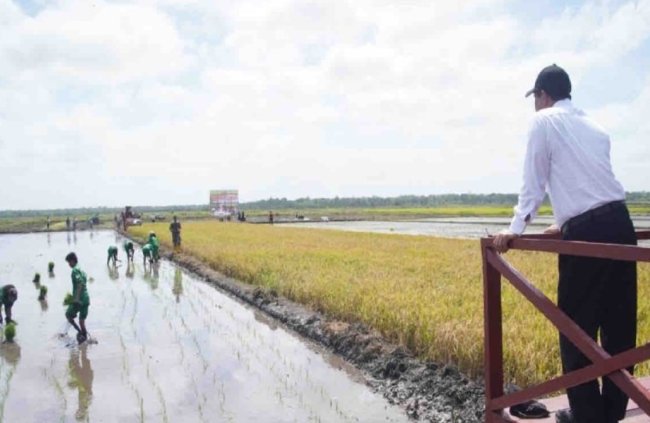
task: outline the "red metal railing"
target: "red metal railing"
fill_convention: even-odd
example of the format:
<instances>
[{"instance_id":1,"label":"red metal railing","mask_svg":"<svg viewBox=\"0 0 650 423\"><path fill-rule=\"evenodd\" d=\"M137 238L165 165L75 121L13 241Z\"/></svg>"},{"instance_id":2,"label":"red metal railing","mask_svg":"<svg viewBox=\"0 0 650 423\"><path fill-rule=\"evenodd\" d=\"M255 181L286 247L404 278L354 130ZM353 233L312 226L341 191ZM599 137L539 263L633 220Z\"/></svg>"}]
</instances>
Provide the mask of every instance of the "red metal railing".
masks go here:
<instances>
[{"instance_id":1,"label":"red metal railing","mask_svg":"<svg viewBox=\"0 0 650 423\"><path fill-rule=\"evenodd\" d=\"M507 262L493 249L492 238L482 238L481 245L483 264L484 294L484 349L486 392L486 405L485 419L486 423L506 422L502 414L503 409L516 404L590 381L602 376L608 377L635 402L646 414L650 416L650 394L625 368L646 360L650 359L650 343L621 353L612 357L595 342L548 298ZM504 395L501 295L501 275L507 280L591 361L591 365L511 394ZM634 246L570 241L563 241L554 235L526 235L512 241L509 246L513 249L642 262L650 262L650 248ZM637 231L638 240L650 240L650 231Z\"/></svg>"}]
</instances>

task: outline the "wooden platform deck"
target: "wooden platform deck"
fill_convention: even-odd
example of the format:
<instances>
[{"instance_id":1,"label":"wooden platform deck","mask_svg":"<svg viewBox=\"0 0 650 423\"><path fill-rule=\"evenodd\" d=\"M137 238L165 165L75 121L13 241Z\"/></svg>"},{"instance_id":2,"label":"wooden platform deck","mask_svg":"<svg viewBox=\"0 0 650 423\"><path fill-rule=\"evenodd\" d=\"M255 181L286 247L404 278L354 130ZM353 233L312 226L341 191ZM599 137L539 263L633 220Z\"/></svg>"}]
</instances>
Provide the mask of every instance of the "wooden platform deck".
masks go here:
<instances>
[{"instance_id":1,"label":"wooden platform deck","mask_svg":"<svg viewBox=\"0 0 650 423\"><path fill-rule=\"evenodd\" d=\"M541 400L539 401L546 405L551 414L550 418L540 419L520 419L507 415L515 422L544 423L555 423L555 418L554 413L559 410L568 408L568 400L565 394L564 396L555 397ZM646 416L643 411L639 409L637 405L633 401L629 401L627 411L627 415L624 422L629 423L650 423L650 417ZM646 389L650 390L650 377L646 377L638 379Z\"/></svg>"}]
</instances>

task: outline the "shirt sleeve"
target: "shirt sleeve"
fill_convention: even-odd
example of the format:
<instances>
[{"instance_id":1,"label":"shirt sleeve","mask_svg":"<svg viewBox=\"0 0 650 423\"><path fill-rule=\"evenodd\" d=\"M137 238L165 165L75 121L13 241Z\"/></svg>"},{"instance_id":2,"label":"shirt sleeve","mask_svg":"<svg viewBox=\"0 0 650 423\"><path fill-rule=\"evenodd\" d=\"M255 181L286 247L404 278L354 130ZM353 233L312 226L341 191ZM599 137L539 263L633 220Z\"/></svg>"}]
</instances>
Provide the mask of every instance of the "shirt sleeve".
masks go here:
<instances>
[{"instance_id":1,"label":"shirt sleeve","mask_svg":"<svg viewBox=\"0 0 650 423\"><path fill-rule=\"evenodd\" d=\"M523 186L519 194L518 203L514 208L514 214L510 226L510 231L516 234L522 234L527 226L535 217L538 209L544 198L549 175L550 163L551 156L546 135L545 123L542 116L536 115L530 127L528 134L528 140L523 173Z\"/></svg>"}]
</instances>

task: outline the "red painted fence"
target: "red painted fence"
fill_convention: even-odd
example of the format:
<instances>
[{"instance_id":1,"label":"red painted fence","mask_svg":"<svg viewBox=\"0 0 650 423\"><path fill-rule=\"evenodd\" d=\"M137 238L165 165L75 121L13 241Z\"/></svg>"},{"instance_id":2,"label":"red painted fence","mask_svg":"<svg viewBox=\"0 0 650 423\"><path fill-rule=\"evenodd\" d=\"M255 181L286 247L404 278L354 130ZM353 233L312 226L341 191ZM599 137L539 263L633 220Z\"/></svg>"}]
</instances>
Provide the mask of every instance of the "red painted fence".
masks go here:
<instances>
[{"instance_id":1,"label":"red painted fence","mask_svg":"<svg viewBox=\"0 0 650 423\"><path fill-rule=\"evenodd\" d=\"M485 419L487 423L506 422L501 411L512 405L536 398L604 376L608 377L627 394L646 414L650 416L650 394L625 368L650 358L650 343L621 353L612 357L586 334L547 297L507 262L493 249L492 238L482 238L481 245L483 264L484 294L484 349L486 392L486 408ZM501 291L501 275L508 281L570 340L582 353L592 361L591 365L517 392L505 395L504 390L502 335ZM642 262L650 262L650 249L645 247L560 240L557 235L525 235L510 242L512 249ZM650 240L650 231L637 231L638 240Z\"/></svg>"}]
</instances>

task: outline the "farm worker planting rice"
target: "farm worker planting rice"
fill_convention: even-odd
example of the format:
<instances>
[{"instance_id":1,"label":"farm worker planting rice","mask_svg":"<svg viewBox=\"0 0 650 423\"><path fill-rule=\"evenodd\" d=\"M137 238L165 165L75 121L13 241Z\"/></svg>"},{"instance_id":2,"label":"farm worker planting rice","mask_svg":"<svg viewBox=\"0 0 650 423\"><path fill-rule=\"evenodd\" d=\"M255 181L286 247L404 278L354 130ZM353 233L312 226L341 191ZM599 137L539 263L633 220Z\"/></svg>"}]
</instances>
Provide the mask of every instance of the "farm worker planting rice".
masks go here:
<instances>
[{"instance_id":1,"label":"farm worker planting rice","mask_svg":"<svg viewBox=\"0 0 650 423\"><path fill-rule=\"evenodd\" d=\"M134 256L134 246L132 241L128 240L125 240L123 246L127 256L127 261L131 261L132 263Z\"/></svg>"},{"instance_id":2,"label":"farm worker planting rice","mask_svg":"<svg viewBox=\"0 0 650 423\"><path fill-rule=\"evenodd\" d=\"M147 261L151 264L152 262L152 246L148 243L144 245L143 245L142 249L143 257L143 264L146 265Z\"/></svg>"},{"instance_id":3,"label":"farm worker planting rice","mask_svg":"<svg viewBox=\"0 0 650 423\"><path fill-rule=\"evenodd\" d=\"M180 230L181 232L181 225L179 221L178 223L177 216L173 215L173 222L170 224L169 229L172 235L173 245L175 249L180 247L181 243Z\"/></svg>"},{"instance_id":4,"label":"farm worker planting rice","mask_svg":"<svg viewBox=\"0 0 650 423\"><path fill-rule=\"evenodd\" d=\"M66 311L66 317L68 321L77 331L77 339L79 343L83 342L89 337L85 325L85 321L88 315L88 311L90 302L86 284L87 280L86 274L78 266L78 260L75 253L71 252L65 258L72 270L71 274L72 286L72 302L68 307ZM79 326L74 320L79 312Z\"/></svg>"},{"instance_id":5,"label":"farm worker planting rice","mask_svg":"<svg viewBox=\"0 0 650 423\"><path fill-rule=\"evenodd\" d=\"M11 310L13 305L18 297L17 290L14 285L4 285L0 290L0 324L4 323L3 322L2 315L2 311L3 305L5 310L6 318L6 323L8 324L13 322Z\"/></svg>"},{"instance_id":6,"label":"farm worker planting rice","mask_svg":"<svg viewBox=\"0 0 650 423\"><path fill-rule=\"evenodd\" d=\"M149 234L149 239L148 243L151 245L151 249L152 259L154 262L158 262L159 258L159 242L156 236L155 232L151 231Z\"/></svg>"},{"instance_id":7,"label":"farm worker planting rice","mask_svg":"<svg viewBox=\"0 0 650 423\"><path fill-rule=\"evenodd\" d=\"M109 246L108 251L107 265L109 264L111 260L113 261L113 265L116 265L118 252L118 248L115 246Z\"/></svg>"}]
</instances>

